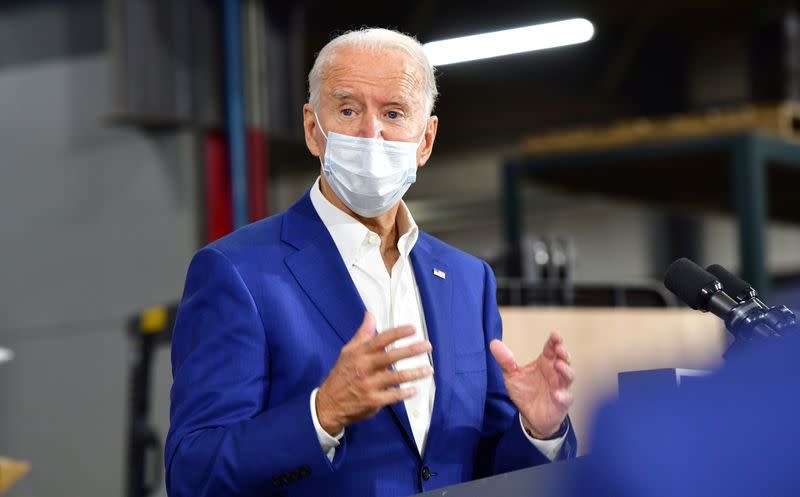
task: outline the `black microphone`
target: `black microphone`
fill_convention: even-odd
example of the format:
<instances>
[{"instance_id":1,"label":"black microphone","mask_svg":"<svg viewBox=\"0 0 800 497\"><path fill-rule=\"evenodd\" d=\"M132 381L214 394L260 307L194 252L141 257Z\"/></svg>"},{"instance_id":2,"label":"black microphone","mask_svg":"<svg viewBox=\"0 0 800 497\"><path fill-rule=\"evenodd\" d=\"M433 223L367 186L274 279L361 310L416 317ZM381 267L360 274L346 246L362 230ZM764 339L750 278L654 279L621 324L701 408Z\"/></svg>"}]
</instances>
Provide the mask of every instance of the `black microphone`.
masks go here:
<instances>
[{"instance_id":1,"label":"black microphone","mask_svg":"<svg viewBox=\"0 0 800 497\"><path fill-rule=\"evenodd\" d=\"M664 281L665 287L692 308L706 312L710 312L724 320L726 327L738 341L746 341L761 340L779 335L765 318L765 314L763 305L751 298L740 302L734 299L723 290L723 284L712 274L688 259L682 258L673 262L669 267L665 275Z\"/></svg>"},{"instance_id":2,"label":"black microphone","mask_svg":"<svg viewBox=\"0 0 800 497\"><path fill-rule=\"evenodd\" d=\"M713 264L707 267L707 271L711 274L716 277L718 281L722 284L723 289L737 301L743 302L749 299L755 299L764 309L769 307L759 299L757 291L749 284L732 273L719 264Z\"/></svg>"},{"instance_id":3,"label":"black microphone","mask_svg":"<svg viewBox=\"0 0 800 497\"><path fill-rule=\"evenodd\" d=\"M800 334L800 327L793 312L785 306L769 306L760 299L756 290L749 284L728 271L722 266L715 264L708 267L708 271L718 278L726 292L735 296L736 300L742 303L749 302L755 303L762 309L762 313L756 317L761 321L765 323L777 334L781 336L792 334Z\"/></svg>"},{"instance_id":4,"label":"black microphone","mask_svg":"<svg viewBox=\"0 0 800 497\"><path fill-rule=\"evenodd\" d=\"M711 274L687 258L680 258L672 263L667 270L664 279L664 286L685 303L694 309L712 313L725 320L730 312L739 304L724 291L722 284Z\"/></svg>"}]
</instances>

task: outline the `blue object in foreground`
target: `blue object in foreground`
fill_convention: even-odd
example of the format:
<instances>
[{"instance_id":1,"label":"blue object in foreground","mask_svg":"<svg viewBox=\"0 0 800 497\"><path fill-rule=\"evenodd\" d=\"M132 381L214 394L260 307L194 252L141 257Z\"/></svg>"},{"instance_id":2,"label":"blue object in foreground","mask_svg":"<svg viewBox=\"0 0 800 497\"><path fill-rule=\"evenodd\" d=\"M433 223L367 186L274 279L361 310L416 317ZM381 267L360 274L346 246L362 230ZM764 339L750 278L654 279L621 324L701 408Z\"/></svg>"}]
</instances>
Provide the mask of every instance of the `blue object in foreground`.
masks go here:
<instances>
[{"instance_id":1,"label":"blue object in foreground","mask_svg":"<svg viewBox=\"0 0 800 497\"><path fill-rule=\"evenodd\" d=\"M755 496L786 497L800 495L800 472L796 469L800 456L800 360L800 341L794 338L780 340L748 350L702 384L687 390L657 391L630 396L601 409L595 427L592 454L570 486L574 496L656 497L665 496Z\"/></svg>"}]
</instances>

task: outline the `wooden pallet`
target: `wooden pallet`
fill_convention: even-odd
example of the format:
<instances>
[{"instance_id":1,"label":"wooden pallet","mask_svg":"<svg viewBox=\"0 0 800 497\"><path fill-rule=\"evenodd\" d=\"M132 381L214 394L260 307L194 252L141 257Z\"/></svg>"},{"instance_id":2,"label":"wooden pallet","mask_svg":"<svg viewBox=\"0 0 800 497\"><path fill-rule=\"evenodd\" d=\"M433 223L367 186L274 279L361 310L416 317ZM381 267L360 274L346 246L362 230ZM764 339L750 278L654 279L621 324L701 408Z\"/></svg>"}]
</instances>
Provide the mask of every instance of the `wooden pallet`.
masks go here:
<instances>
[{"instance_id":1,"label":"wooden pallet","mask_svg":"<svg viewBox=\"0 0 800 497\"><path fill-rule=\"evenodd\" d=\"M520 152L525 155L539 155L555 153L606 149L646 142L702 137L711 135L750 131L760 131L787 137L800 139L800 102L785 102L784 103L765 105L754 105L733 109L717 110L699 114L681 114L666 118L656 119L636 119L617 122L605 127L585 127L536 135L523 140L520 145Z\"/></svg>"},{"instance_id":2,"label":"wooden pallet","mask_svg":"<svg viewBox=\"0 0 800 497\"><path fill-rule=\"evenodd\" d=\"M26 462L13 460L8 458L0 457L0 495L4 494L12 485L30 470L30 465Z\"/></svg>"}]
</instances>

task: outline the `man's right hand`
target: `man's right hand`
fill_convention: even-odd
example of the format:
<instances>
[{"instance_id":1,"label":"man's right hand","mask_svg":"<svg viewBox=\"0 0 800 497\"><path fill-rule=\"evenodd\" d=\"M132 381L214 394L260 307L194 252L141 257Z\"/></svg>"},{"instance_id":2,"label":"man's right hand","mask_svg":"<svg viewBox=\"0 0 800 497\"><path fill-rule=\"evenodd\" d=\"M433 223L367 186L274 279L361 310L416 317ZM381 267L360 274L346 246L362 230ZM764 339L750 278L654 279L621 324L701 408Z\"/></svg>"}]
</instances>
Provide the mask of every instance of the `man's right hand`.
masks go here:
<instances>
[{"instance_id":1,"label":"man's right hand","mask_svg":"<svg viewBox=\"0 0 800 497\"><path fill-rule=\"evenodd\" d=\"M413 397L417 391L413 387L401 388L400 384L432 376L433 370L430 365L399 371L390 370L390 366L399 360L430 352L432 348L428 340L386 351L386 347L400 339L414 335L413 326L401 326L376 334L374 317L367 311L363 322L353 337L342 349L336 363L318 390L316 398L317 417L323 429L334 437L350 424L371 417L383 407Z\"/></svg>"}]
</instances>

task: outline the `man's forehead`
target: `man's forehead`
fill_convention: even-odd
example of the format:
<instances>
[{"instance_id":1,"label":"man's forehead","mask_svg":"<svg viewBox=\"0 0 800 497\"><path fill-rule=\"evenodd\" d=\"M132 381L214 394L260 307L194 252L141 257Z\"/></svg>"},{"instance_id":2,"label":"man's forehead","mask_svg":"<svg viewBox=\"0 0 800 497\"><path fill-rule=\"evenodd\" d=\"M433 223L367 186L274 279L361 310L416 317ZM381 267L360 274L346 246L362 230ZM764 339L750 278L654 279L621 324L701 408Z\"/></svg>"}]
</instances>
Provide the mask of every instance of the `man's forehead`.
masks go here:
<instances>
[{"instance_id":1,"label":"man's forehead","mask_svg":"<svg viewBox=\"0 0 800 497\"><path fill-rule=\"evenodd\" d=\"M322 75L323 92L334 98L341 99L358 97L359 89L365 86L387 93L387 98L415 98L422 94L424 89L422 67L407 54L399 50L391 50L378 52L354 49L339 50L329 61Z\"/></svg>"}]
</instances>

